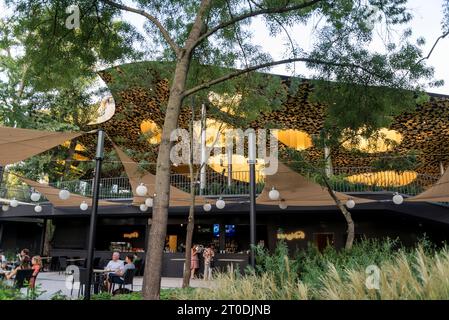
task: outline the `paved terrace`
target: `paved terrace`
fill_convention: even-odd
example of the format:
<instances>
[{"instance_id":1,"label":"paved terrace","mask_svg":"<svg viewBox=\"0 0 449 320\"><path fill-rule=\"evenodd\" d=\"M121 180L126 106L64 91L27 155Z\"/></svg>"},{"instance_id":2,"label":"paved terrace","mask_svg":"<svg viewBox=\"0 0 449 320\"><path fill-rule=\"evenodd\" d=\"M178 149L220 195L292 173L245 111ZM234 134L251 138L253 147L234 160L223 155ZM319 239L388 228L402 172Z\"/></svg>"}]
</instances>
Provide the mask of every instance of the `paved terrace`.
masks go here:
<instances>
[{"instance_id":1,"label":"paved terrace","mask_svg":"<svg viewBox=\"0 0 449 320\"><path fill-rule=\"evenodd\" d=\"M70 289L66 285L66 278L64 274L59 274L59 272L41 272L38 276L37 281L37 285L40 285L40 290L45 292L40 296L39 296L38 300L50 300L53 295L59 291L61 294L65 295L69 298L78 299L78 290L74 288L72 298L70 295ZM182 284L182 278L162 278L161 288L181 288ZM195 279L191 281L191 287L210 287L213 283L210 281L205 281L201 279ZM142 287L143 277L135 277L133 285L134 285L134 291L141 291ZM26 294L26 289L22 289L22 293ZM131 288L128 285L127 288Z\"/></svg>"}]
</instances>

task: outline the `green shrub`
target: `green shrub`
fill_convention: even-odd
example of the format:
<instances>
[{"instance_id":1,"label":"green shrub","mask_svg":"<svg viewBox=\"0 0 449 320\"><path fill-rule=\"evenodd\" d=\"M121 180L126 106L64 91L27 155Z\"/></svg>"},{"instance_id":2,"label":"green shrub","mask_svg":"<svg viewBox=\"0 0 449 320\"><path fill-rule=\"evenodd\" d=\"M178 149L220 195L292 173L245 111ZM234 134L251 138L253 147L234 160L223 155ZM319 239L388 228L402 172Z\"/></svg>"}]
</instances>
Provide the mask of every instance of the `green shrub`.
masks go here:
<instances>
[{"instance_id":1,"label":"green shrub","mask_svg":"<svg viewBox=\"0 0 449 320\"><path fill-rule=\"evenodd\" d=\"M37 285L35 289L29 289L24 293L14 287L9 285L4 281L0 280L0 300L34 300L36 299L46 291L41 291L41 286Z\"/></svg>"},{"instance_id":2,"label":"green shrub","mask_svg":"<svg viewBox=\"0 0 449 320\"><path fill-rule=\"evenodd\" d=\"M222 300L245 299L253 300L276 299L449 299L449 248L438 249L424 238L416 248L403 248L397 240L385 239L387 240L364 240L354 245L352 250L336 250L329 247L321 253L313 245L306 250L297 252L293 260L288 258L286 244L281 242L272 255L262 248L257 247L257 262L256 271L250 268L243 275L232 270L225 273L218 273L210 287L186 291L173 291L173 299L215 299ZM380 269L379 290L366 287L367 273L367 266L376 265Z\"/></svg>"},{"instance_id":3,"label":"green shrub","mask_svg":"<svg viewBox=\"0 0 449 320\"><path fill-rule=\"evenodd\" d=\"M141 292L131 292L133 293L125 294L120 294L112 296L112 300L142 300L142 296Z\"/></svg>"},{"instance_id":4,"label":"green shrub","mask_svg":"<svg viewBox=\"0 0 449 320\"><path fill-rule=\"evenodd\" d=\"M63 294L61 290L58 291L51 296L51 300L69 300L68 296L64 294Z\"/></svg>"},{"instance_id":5,"label":"green shrub","mask_svg":"<svg viewBox=\"0 0 449 320\"><path fill-rule=\"evenodd\" d=\"M22 300L23 298L22 294L21 294L20 290L19 290L7 285L7 284L0 280L0 300Z\"/></svg>"},{"instance_id":6,"label":"green shrub","mask_svg":"<svg viewBox=\"0 0 449 320\"><path fill-rule=\"evenodd\" d=\"M111 300L113 295L107 292L100 292L102 293L95 294L91 296L91 300Z\"/></svg>"}]
</instances>

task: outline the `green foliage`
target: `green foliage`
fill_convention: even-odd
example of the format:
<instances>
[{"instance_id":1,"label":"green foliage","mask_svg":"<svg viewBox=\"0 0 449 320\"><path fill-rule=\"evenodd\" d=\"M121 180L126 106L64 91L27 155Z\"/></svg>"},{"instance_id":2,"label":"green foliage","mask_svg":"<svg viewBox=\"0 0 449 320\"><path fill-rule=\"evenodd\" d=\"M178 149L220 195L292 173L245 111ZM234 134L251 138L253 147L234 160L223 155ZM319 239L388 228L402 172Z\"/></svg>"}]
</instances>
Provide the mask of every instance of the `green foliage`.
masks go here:
<instances>
[{"instance_id":1,"label":"green foliage","mask_svg":"<svg viewBox=\"0 0 449 320\"><path fill-rule=\"evenodd\" d=\"M214 299L221 300L244 299L251 300L280 299L284 300L297 299L313 299L317 300L332 299L447 299L449 295L449 283L447 279L447 273L449 269L449 252L447 247L437 248L427 239L422 239L414 249L401 247L398 240L364 240L355 244L351 251L344 250L338 251L329 247L320 253L314 246L296 253L293 261L285 258L286 251L285 244L281 243L279 248L271 255L258 248L258 273L252 272L242 275L231 272L215 275L214 286L207 288L200 288L190 291L177 291L175 299ZM366 267L375 265L380 269L379 290L367 288L365 284L367 278Z\"/></svg>"},{"instance_id":2,"label":"green foliage","mask_svg":"<svg viewBox=\"0 0 449 320\"><path fill-rule=\"evenodd\" d=\"M79 29L67 29L65 23L69 15L66 11L67 6L75 4L71 1L62 1L51 5L47 3L6 1L14 13L2 16L0 22L0 105L0 125L55 131L90 131L88 124L95 119L99 105L93 101L104 94L104 89L98 84L97 65L117 63L123 59L137 59L142 56L127 42L140 37L127 23L112 20L110 10L102 10L102 21L98 16L97 3L87 2L81 5L81 15L84 19ZM45 172L51 182L63 176L68 180L78 178L90 169L88 164L65 161L72 158L75 144L68 147L61 146L32 158L11 169L22 175L35 179L42 178ZM94 14L86 15L88 10ZM73 171L72 164L78 168Z\"/></svg>"},{"instance_id":3,"label":"green foliage","mask_svg":"<svg viewBox=\"0 0 449 320\"><path fill-rule=\"evenodd\" d=\"M367 1L362 2L351 0L322 1L305 6L303 0L247 2L228 0L212 2L205 10L202 34L236 17L254 14L261 9L274 12L257 15L263 20L272 36L286 35L289 40L285 47L285 58L303 59L309 69L314 70L312 100L328 105L326 123L320 138L328 146L332 147L362 131L362 136L371 136L377 129L388 125L393 116L429 99L421 90L426 84L437 85L433 78L433 69L427 66L421 50L425 42L422 37L414 38L408 29L399 40L393 42L387 36L384 52L374 52L369 48L379 24L389 30L406 25L413 18L405 0ZM70 14L65 11L73 2L69 0L48 1L8 0L8 4L15 15L5 18L0 29L0 45L4 50L19 46L22 52L19 56L2 55L4 70L8 75L9 82L3 86L3 97L17 96L21 99L3 99L8 105L0 120L7 124L40 128L57 127L57 123L70 124L74 130L83 130L81 125L66 115L75 104L79 115L90 115L87 88L92 86L97 66L109 67L114 64L140 60L143 56L155 62L130 64L108 69L119 80L111 83L111 90L116 93L124 88L135 87L144 88L150 96L156 94L151 90L160 79L168 79L171 85L178 56L155 24L146 20L140 33L119 16L125 11L106 3L83 0L77 2L80 12L80 28L68 29L65 23ZM186 91L241 69L274 61L270 54L254 44L253 16L224 25L195 45L188 65ZM222 106L211 103L210 114L239 127L249 127L260 113L278 109L297 88L298 81L292 80L286 89L279 76L251 72L204 88L193 94L194 101L208 101L211 92L230 98L240 97L232 107L233 118L221 110ZM148 12L158 19L172 40L182 49L185 45L201 4L197 1L156 1L135 0L125 4ZM311 41L313 48L309 53L288 32L290 27L312 23L316 17L322 22L316 25ZM185 96L183 101L184 107L193 102ZM38 111L51 110L49 114ZM314 164L321 168L324 163ZM46 170L56 169L40 167Z\"/></svg>"},{"instance_id":4,"label":"green foliage","mask_svg":"<svg viewBox=\"0 0 449 320\"><path fill-rule=\"evenodd\" d=\"M5 282L1 281L0 282L0 300L22 300L23 298L22 294L21 294L20 290L14 288L7 285L6 284Z\"/></svg>"},{"instance_id":5,"label":"green foliage","mask_svg":"<svg viewBox=\"0 0 449 320\"><path fill-rule=\"evenodd\" d=\"M260 246L255 247L256 257L256 273L260 275L260 274L267 273L273 276L277 285L281 285L286 281L294 282L298 279L299 273L295 271L298 269L298 265L297 261L290 259L287 245L285 241L280 241L277 246L273 254L270 254L268 250Z\"/></svg>"},{"instance_id":6,"label":"green foliage","mask_svg":"<svg viewBox=\"0 0 449 320\"><path fill-rule=\"evenodd\" d=\"M46 291L41 290L41 286L37 285L34 289L28 288L26 288L26 292L22 294L21 290L15 288L15 287L11 286L4 281L4 280L0 280L0 300L34 300L41 296Z\"/></svg>"},{"instance_id":7,"label":"green foliage","mask_svg":"<svg viewBox=\"0 0 449 320\"><path fill-rule=\"evenodd\" d=\"M113 295L108 292L102 292L91 296L91 299L94 300L111 300Z\"/></svg>"},{"instance_id":8,"label":"green foliage","mask_svg":"<svg viewBox=\"0 0 449 320\"><path fill-rule=\"evenodd\" d=\"M64 293L60 290L58 291L51 296L51 300L69 300L69 297L67 295L63 294Z\"/></svg>"},{"instance_id":9,"label":"green foliage","mask_svg":"<svg viewBox=\"0 0 449 320\"><path fill-rule=\"evenodd\" d=\"M107 6L101 8L97 2L87 1L78 2L82 23L79 24L79 28L67 29L66 22L70 15L66 11L69 6L74 5L73 1L63 0L50 3L45 1L6 1L6 3L13 6L15 10L15 15L11 17L9 23L14 22L16 26L13 31L16 35L21 37L25 48L23 59L29 67L30 73L30 80L34 88L45 91L52 88L56 85L69 87L72 82L84 77L91 77L95 70L93 66L97 63L115 63L118 59L131 58L139 58L128 44L139 36L131 26L121 21L113 21L114 11Z\"/></svg>"},{"instance_id":10,"label":"green foliage","mask_svg":"<svg viewBox=\"0 0 449 320\"><path fill-rule=\"evenodd\" d=\"M393 170L398 172L402 171L411 170L415 169L417 165L417 156L415 152L411 151L408 155L404 156L399 156L399 154L393 154L388 157L380 157L372 162L372 166L380 171L385 170Z\"/></svg>"},{"instance_id":11,"label":"green foliage","mask_svg":"<svg viewBox=\"0 0 449 320\"><path fill-rule=\"evenodd\" d=\"M121 294L113 295L107 292L104 292L90 296L92 300L142 300L142 294L139 292L134 292L127 294Z\"/></svg>"},{"instance_id":12,"label":"green foliage","mask_svg":"<svg viewBox=\"0 0 449 320\"><path fill-rule=\"evenodd\" d=\"M442 23L442 27L444 32L449 32L449 1L447 0L445 0L443 3L443 11L444 15Z\"/></svg>"},{"instance_id":13,"label":"green foliage","mask_svg":"<svg viewBox=\"0 0 449 320\"><path fill-rule=\"evenodd\" d=\"M195 290L196 289L192 287L188 287L186 288L171 288L161 289L160 294L160 299L163 300L176 300L178 295L182 292L189 294Z\"/></svg>"},{"instance_id":14,"label":"green foliage","mask_svg":"<svg viewBox=\"0 0 449 320\"><path fill-rule=\"evenodd\" d=\"M101 293L90 296L92 300L142 300L142 292L134 292L127 294L121 294L113 295L106 292ZM179 295L184 294L191 294L196 288L188 287L190 288L165 288L161 289L160 294L160 300L173 300L177 299Z\"/></svg>"}]
</instances>

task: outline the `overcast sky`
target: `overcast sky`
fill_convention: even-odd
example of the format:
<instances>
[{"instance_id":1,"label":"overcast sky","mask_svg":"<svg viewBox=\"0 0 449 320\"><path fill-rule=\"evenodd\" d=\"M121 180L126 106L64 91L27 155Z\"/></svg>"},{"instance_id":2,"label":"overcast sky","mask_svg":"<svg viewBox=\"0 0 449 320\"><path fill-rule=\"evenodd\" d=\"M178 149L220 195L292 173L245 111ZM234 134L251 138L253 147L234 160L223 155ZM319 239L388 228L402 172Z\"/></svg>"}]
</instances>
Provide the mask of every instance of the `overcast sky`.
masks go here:
<instances>
[{"instance_id":1,"label":"overcast sky","mask_svg":"<svg viewBox=\"0 0 449 320\"><path fill-rule=\"evenodd\" d=\"M409 0L409 6L413 11L414 17L410 25L413 31L414 38L423 37L427 40L424 50L426 56L435 41L442 32L441 27L442 15L442 4L444 0ZM428 89L429 92L445 94L449 94L449 36L445 39L441 40L428 61L435 69L435 79L444 79L445 85L441 87ZM254 31L254 41L271 54L274 59L285 58L285 49L286 37L280 36L275 38L270 37L261 19L256 19L250 28ZM306 49L311 45L311 24L307 26L303 26L290 30L290 34L294 37L296 42ZM145 20L140 16L130 13L125 13L124 18L134 24L140 31ZM291 71L287 70L284 66L276 66L269 72L280 74L291 75ZM310 73L299 63L295 65L296 72L306 76ZM374 43L372 47L376 50L382 50L382 43L379 36ZM3 0L0 0L0 10L4 15ZM383 34L383 29L377 29L379 35Z\"/></svg>"}]
</instances>

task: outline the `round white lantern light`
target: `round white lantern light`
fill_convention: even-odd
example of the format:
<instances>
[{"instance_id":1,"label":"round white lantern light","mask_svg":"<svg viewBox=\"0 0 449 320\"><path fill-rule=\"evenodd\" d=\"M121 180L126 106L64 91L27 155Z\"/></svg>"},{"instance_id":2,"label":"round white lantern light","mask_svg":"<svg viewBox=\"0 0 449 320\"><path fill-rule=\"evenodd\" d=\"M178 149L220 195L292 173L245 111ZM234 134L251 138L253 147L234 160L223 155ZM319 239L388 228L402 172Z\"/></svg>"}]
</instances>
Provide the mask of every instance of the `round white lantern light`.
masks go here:
<instances>
[{"instance_id":1,"label":"round white lantern light","mask_svg":"<svg viewBox=\"0 0 449 320\"><path fill-rule=\"evenodd\" d=\"M3 205L2 206L2 211L4 211L5 212L9 210L9 205L5 204Z\"/></svg>"},{"instance_id":2,"label":"round white lantern light","mask_svg":"<svg viewBox=\"0 0 449 320\"><path fill-rule=\"evenodd\" d=\"M145 205L148 207L153 207L153 198L147 198L145 201Z\"/></svg>"},{"instance_id":3,"label":"round white lantern light","mask_svg":"<svg viewBox=\"0 0 449 320\"><path fill-rule=\"evenodd\" d=\"M34 208L34 210L37 214L38 213L42 212L42 207L40 205L36 205Z\"/></svg>"},{"instance_id":4,"label":"round white lantern light","mask_svg":"<svg viewBox=\"0 0 449 320\"><path fill-rule=\"evenodd\" d=\"M276 190L273 186L272 190L269 191L269 196L270 200L278 200L280 196L280 194L278 190Z\"/></svg>"},{"instance_id":5,"label":"round white lantern light","mask_svg":"<svg viewBox=\"0 0 449 320\"><path fill-rule=\"evenodd\" d=\"M213 206L209 203L205 203L203 206L203 210L207 212L211 211L212 207Z\"/></svg>"},{"instance_id":6,"label":"round white lantern light","mask_svg":"<svg viewBox=\"0 0 449 320\"><path fill-rule=\"evenodd\" d=\"M17 200L15 199L13 199L12 201L11 199L10 206L14 208L18 206L19 204Z\"/></svg>"},{"instance_id":7,"label":"round white lantern light","mask_svg":"<svg viewBox=\"0 0 449 320\"><path fill-rule=\"evenodd\" d=\"M146 186L142 183L136 188L136 194L139 196L145 196L147 194L148 190Z\"/></svg>"},{"instance_id":8,"label":"round white lantern light","mask_svg":"<svg viewBox=\"0 0 449 320\"><path fill-rule=\"evenodd\" d=\"M144 212L148 210L148 206L145 204L141 204L139 208L140 208L140 211Z\"/></svg>"},{"instance_id":9,"label":"round white lantern light","mask_svg":"<svg viewBox=\"0 0 449 320\"><path fill-rule=\"evenodd\" d=\"M84 201L80 204L80 208L83 212L84 211L88 210L88 204Z\"/></svg>"},{"instance_id":10,"label":"round white lantern light","mask_svg":"<svg viewBox=\"0 0 449 320\"><path fill-rule=\"evenodd\" d=\"M226 204L224 200L221 198L216 201L216 206L218 209L222 209L224 208Z\"/></svg>"},{"instance_id":11,"label":"round white lantern light","mask_svg":"<svg viewBox=\"0 0 449 320\"><path fill-rule=\"evenodd\" d=\"M280 200L279 207L280 209L284 210L288 208L288 207L287 203L283 200L281 202Z\"/></svg>"},{"instance_id":12,"label":"round white lantern light","mask_svg":"<svg viewBox=\"0 0 449 320\"><path fill-rule=\"evenodd\" d=\"M350 209L354 208L356 203L355 202L353 199L348 199L346 203L346 207L349 209Z\"/></svg>"},{"instance_id":13,"label":"round white lantern light","mask_svg":"<svg viewBox=\"0 0 449 320\"><path fill-rule=\"evenodd\" d=\"M40 193L36 192L33 192L30 197L30 198L33 202L37 202L39 201L41 197Z\"/></svg>"},{"instance_id":14,"label":"round white lantern light","mask_svg":"<svg viewBox=\"0 0 449 320\"><path fill-rule=\"evenodd\" d=\"M68 190L64 189L60 191L59 194L59 198L62 200L68 200L70 197L70 192Z\"/></svg>"},{"instance_id":15,"label":"round white lantern light","mask_svg":"<svg viewBox=\"0 0 449 320\"><path fill-rule=\"evenodd\" d=\"M393 197L393 199L392 199L394 203L394 204L398 205L402 204L404 199L403 198L400 194L396 193Z\"/></svg>"}]
</instances>

